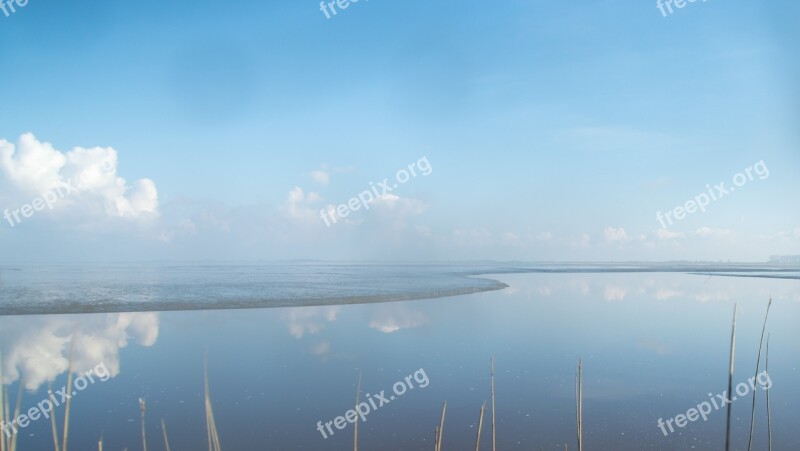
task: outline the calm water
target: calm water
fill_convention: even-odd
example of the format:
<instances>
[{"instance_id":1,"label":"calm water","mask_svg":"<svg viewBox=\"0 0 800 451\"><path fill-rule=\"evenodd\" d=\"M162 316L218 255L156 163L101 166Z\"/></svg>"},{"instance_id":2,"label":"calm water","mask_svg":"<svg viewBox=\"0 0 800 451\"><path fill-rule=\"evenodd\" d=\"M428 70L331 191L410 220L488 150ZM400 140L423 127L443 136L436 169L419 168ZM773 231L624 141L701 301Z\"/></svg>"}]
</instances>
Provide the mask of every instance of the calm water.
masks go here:
<instances>
[{"instance_id":1,"label":"calm water","mask_svg":"<svg viewBox=\"0 0 800 451\"><path fill-rule=\"evenodd\" d=\"M352 424L324 439L316 423L331 421L353 407L357 381L361 374L361 400L384 389L388 398L395 383L409 377L414 388L368 414L358 428L361 450L430 450L444 399L448 401L442 449L460 450L473 448L480 405L489 399L489 359L494 355L498 449L575 449L574 371L578 356L584 360L583 432L586 449L723 449L726 411L719 409L665 437L656 420L672 418L725 389L733 303L739 304L734 385L754 375L760 329L769 296L774 300L769 320L772 429L775 449L800 449L800 438L793 428L799 423L800 281L786 278L723 277L675 272L673 267L653 272L608 272L608 268L540 267L538 273L494 274L483 279L464 275L531 270L527 267L452 266L266 265L247 267L160 267L54 268L2 270L4 312L22 313L19 299L40 299L39 310L59 300L83 306L79 293L123 311L135 304L149 306L151 310L215 306L214 299L226 299L240 306L297 302L314 306L253 309L107 313L70 315L17 315L0 317L5 382L12 398L17 394L20 376L24 382L23 407L28 409L47 397L46 381L55 379L54 388L64 386L72 331L75 335L74 367L81 372L102 363L114 377L90 384L73 398L69 449L92 450L102 435L106 449L141 449L139 398L145 398L149 451L164 449L159 421L165 420L173 449L207 449L203 400L203 359L207 355L213 407L223 450L352 449ZM40 418L19 433L19 450L52 450L49 422ZM746 448L751 399L734 401L735 445ZM758 390L755 449L766 449L764 390ZM477 293L399 302L373 302L460 292ZM484 422L482 449L490 449L490 422ZM681 268L694 272L717 273L724 268ZM761 275L774 276L770 268L757 268Z\"/></svg>"}]
</instances>

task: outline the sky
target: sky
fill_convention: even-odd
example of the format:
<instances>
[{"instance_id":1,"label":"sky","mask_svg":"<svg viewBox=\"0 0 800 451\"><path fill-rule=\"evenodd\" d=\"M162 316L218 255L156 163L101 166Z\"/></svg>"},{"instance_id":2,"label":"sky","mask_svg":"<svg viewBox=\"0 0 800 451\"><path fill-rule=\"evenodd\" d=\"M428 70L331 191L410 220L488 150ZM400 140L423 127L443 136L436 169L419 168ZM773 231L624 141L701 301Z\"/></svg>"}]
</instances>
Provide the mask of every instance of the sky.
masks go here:
<instances>
[{"instance_id":1,"label":"sky","mask_svg":"<svg viewBox=\"0 0 800 451\"><path fill-rule=\"evenodd\" d=\"M407 261L514 260L537 261L763 261L775 254L800 254L800 115L799 4L792 0L693 2L662 15L655 1L507 1L490 3L365 0L325 13L316 1L214 2L202 0L149 3L95 1L51 2L32 0L0 19L0 211L0 263L140 261L235 261L299 259Z\"/></svg>"}]
</instances>

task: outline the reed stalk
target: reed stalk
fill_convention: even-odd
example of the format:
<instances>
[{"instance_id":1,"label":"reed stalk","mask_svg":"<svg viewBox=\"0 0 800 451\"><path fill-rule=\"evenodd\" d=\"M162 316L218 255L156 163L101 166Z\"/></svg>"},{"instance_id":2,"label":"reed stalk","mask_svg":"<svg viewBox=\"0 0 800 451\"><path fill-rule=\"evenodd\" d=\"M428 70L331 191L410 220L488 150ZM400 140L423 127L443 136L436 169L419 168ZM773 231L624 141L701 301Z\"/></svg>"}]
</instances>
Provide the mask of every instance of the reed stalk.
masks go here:
<instances>
[{"instance_id":1,"label":"reed stalk","mask_svg":"<svg viewBox=\"0 0 800 451\"><path fill-rule=\"evenodd\" d=\"M20 414L20 410L22 402L23 388L23 384L21 378L18 382L18 388L15 407L14 410L13 419L19 418ZM19 435L18 431L17 433L13 434L11 438L11 442L9 448L10 451L16 451L17 446L17 442Z\"/></svg>"},{"instance_id":2,"label":"reed stalk","mask_svg":"<svg viewBox=\"0 0 800 451\"><path fill-rule=\"evenodd\" d=\"M145 423L146 403L143 398L139 398L139 404L141 416L141 429L142 445L143 451L147 451L146 432Z\"/></svg>"},{"instance_id":3,"label":"reed stalk","mask_svg":"<svg viewBox=\"0 0 800 451\"><path fill-rule=\"evenodd\" d=\"M0 351L0 425L5 424L6 413L5 412L5 386L3 382L3 366L2 351ZM7 446L5 434L0 431L0 451L7 451Z\"/></svg>"},{"instance_id":4,"label":"reed stalk","mask_svg":"<svg viewBox=\"0 0 800 451\"><path fill-rule=\"evenodd\" d=\"M479 451L480 443L481 432L484 415L486 404L485 400L481 407L480 412L477 430L477 435L476 440L475 451Z\"/></svg>"},{"instance_id":5,"label":"reed stalk","mask_svg":"<svg viewBox=\"0 0 800 451\"><path fill-rule=\"evenodd\" d=\"M204 362L204 386L206 418L209 446L209 451L221 451L221 448L212 408L210 397L208 378L208 370L207 357Z\"/></svg>"},{"instance_id":6,"label":"reed stalk","mask_svg":"<svg viewBox=\"0 0 800 451\"><path fill-rule=\"evenodd\" d=\"M52 412L50 412L50 416L51 430L54 448L54 451L59 451L60 449L58 438L56 414L55 409L52 409ZM52 383L48 382L48 394L52 392Z\"/></svg>"},{"instance_id":7,"label":"reed stalk","mask_svg":"<svg viewBox=\"0 0 800 451\"><path fill-rule=\"evenodd\" d=\"M166 451L171 451L168 438L167 429L163 417L161 420L162 432Z\"/></svg>"},{"instance_id":8,"label":"reed stalk","mask_svg":"<svg viewBox=\"0 0 800 451\"><path fill-rule=\"evenodd\" d=\"M759 346L755 373L755 377L757 377L759 372L760 362L765 333L769 310L772 303L772 298L770 298L767 307L762 329ZM755 413L756 395L757 391L753 389L752 399L751 416L748 446L748 451L751 451L754 427Z\"/></svg>"},{"instance_id":9,"label":"reed stalk","mask_svg":"<svg viewBox=\"0 0 800 451\"><path fill-rule=\"evenodd\" d=\"M10 412L8 400L9 396L8 395L8 386L3 385L2 387L3 397L4 401L2 406L0 406L0 410L2 410L4 418L9 419ZM0 437L3 440L0 440L3 444L5 448L5 451L8 451L8 447L10 444L9 438L4 435L3 433Z\"/></svg>"},{"instance_id":10,"label":"reed stalk","mask_svg":"<svg viewBox=\"0 0 800 451\"><path fill-rule=\"evenodd\" d=\"M768 447L768 451L772 451L772 438L771 417L770 398L769 389L767 389L766 396L767 418ZM769 375L768 368L769 346L769 334L767 334L766 350L765 359L765 372Z\"/></svg>"},{"instance_id":11,"label":"reed stalk","mask_svg":"<svg viewBox=\"0 0 800 451\"><path fill-rule=\"evenodd\" d=\"M582 451L582 359L579 357L576 368L576 416L577 438L578 451Z\"/></svg>"},{"instance_id":12,"label":"reed stalk","mask_svg":"<svg viewBox=\"0 0 800 451\"><path fill-rule=\"evenodd\" d=\"M435 444L435 451L441 451L441 445L443 433L443 426L445 417L446 407L446 401L443 402L441 417L440 422L438 429L437 440Z\"/></svg>"},{"instance_id":13,"label":"reed stalk","mask_svg":"<svg viewBox=\"0 0 800 451\"><path fill-rule=\"evenodd\" d=\"M359 371L359 376L357 384L356 399L354 409L356 411L358 411L358 407L360 395L360 388L362 375ZM356 417L354 424L354 451L357 451L358 445L358 417Z\"/></svg>"},{"instance_id":14,"label":"reed stalk","mask_svg":"<svg viewBox=\"0 0 800 451\"><path fill-rule=\"evenodd\" d=\"M74 359L75 337L75 330L73 329L70 340L70 351L68 368L66 389L71 391L72 385L72 379ZM67 451L70 411L71 401L71 397L66 400L65 407L65 413L61 451Z\"/></svg>"},{"instance_id":15,"label":"reed stalk","mask_svg":"<svg viewBox=\"0 0 800 451\"><path fill-rule=\"evenodd\" d=\"M734 367L735 345L736 319L737 308L736 310L736 304L734 304L734 309L730 347L729 369L728 376L728 389L727 393L730 398L733 388L733 377ZM726 429L725 450L730 451L730 437L731 427L732 405L729 401L726 408L727 412L726 417Z\"/></svg>"},{"instance_id":16,"label":"reed stalk","mask_svg":"<svg viewBox=\"0 0 800 451\"><path fill-rule=\"evenodd\" d=\"M494 356L491 359L491 368L490 372L491 386L491 390L492 428L492 451L496 451L496 443L495 420L495 400L494 377Z\"/></svg>"}]
</instances>

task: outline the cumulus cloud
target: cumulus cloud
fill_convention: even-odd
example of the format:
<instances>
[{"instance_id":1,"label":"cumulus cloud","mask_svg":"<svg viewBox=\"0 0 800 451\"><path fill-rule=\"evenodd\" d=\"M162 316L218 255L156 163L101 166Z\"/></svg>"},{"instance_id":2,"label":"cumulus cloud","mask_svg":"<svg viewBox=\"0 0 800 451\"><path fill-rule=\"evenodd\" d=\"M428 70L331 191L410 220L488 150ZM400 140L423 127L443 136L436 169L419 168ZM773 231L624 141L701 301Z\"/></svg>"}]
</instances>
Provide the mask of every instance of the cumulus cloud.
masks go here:
<instances>
[{"instance_id":1,"label":"cumulus cloud","mask_svg":"<svg viewBox=\"0 0 800 451\"><path fill-rule=\"evenodd\" d=\"M159 321L157 313L118 313L75 317L60 316L50 317L22 317L3 320L2 342L8 344L3 359L3 383L8 384L20 379L27 390L35 390L43 384L49 382L68 370L70 353L74 342L73 369L75 373L83 373L102 363L107 367L112 377L118 375L120 370L119 349L126 347L131 339L142 346L153 346L158 338Z\"/></svg>"},{"instance_id":2,"label":"cumulus cloud","mask_svg":"<svg viewBox=\"0 0 800 451\"><path fill-rule=\"evenodd\" d=\"M622 287L609 285L605 287L603 296L604 300L609 301L622 301L626 296L628 290Z\"/></svg>"},{"instance_id":3,"label":"cumulus cloud","mask_svg":"<svg viewBox=\"0 0 800 451\"><path fill-rule=\"evenodd\" d=\"M625 241L629 238L624 228L606 227L604 231L604 236L606 241L610 242Z\"/></svg>"},{"instance_id":4,"label":"cumulus cloud","mask_svg":"<svg viewBox=\"0 0 800 451\"><path fill-rule=\"evenodd\" d=\"M330 179L330 175L327 171L323 170L315 170L310 173L311 178L316 182L324 186L328 186Z\"/></svg>"},{"instance_id":5,"label":"cumulus cloud","mask_svg":"<svg viewBox=\"0 0 800 451\"><path fill-rule=\"evenodd\" d=\"M325 322L332 322L337 319L337 315L341 308L337 306L327 306L323 307L302 307L290 308L286 310L283 316L290 334L296 338L300 339L307 334L315 334L321 331L324 327Z\"/></svg>"},{"instance_id":6,"label":"cumulus cloud","mask_svg":"<svg viewBox=\"0 0 800 451\"><path fill-rule=\"evenodd\" d=\"M697 229L693 232L695 236L704 237L728 237L732 235L732 231L728 229L713 229L704 226Z\"/></svg>"},{"instance_id":7,"label":"cumulus cloud","mask_svg":"<svg viewBox=\"0 0 800 451\"><path fill-rule=\"evenodd\" d=\"M57 151L50 143L39 141L31 132L20 136L15 145L0 138L0 199L5 207L12 211L32 202L35 198L43 197L48 193L59 193L59 200L51 204L52 208L42 209L41 215L70 212L72 216L90 220L106 217L133 219L150 218L158 215L158 196L155 184L152 180L144 178L129 184L125 179L117 175L118 156L117 151L109 147L96 147L90 148L76 147L66 152Z\"/></svg>"},{"instance_id":8,"label":"cumulus cloud","mask_svg":"<svg viewBox=\"0 0 800 451\"><path fill-rule=\"evenodd\" d=\"M296 187L289 191L283 209L285 216L294 221L310 224L321 223L318 210L315 206L320 202L321 198L317 193L313 192L305 193L301 187Z\"/></svg>"},{"instance_id":9,"label":"cumulus cloud","mask_svg":"<svg viewBox=\"0 0 800 451\"><path fill-rule=\"evenodd\" d=\"M660 240L668 240L675 239L683 237L683 234L678 232L673 232L667 229L661 228L655 232L656 237Z\"/></svg>"},{"instance_id":10,"label":"cumulus cloud","mask_svg":"<svg viewBox=\"0 0 800 451\"><path fill-rule=\"evenodd\" d=\"M384 333L392 333L404 329L416 328L426 323L428 319L425 315L418 311L412 310L402 307L393 307L377 312L370 321L369 327Z\"/></svg>"}]
</instances>

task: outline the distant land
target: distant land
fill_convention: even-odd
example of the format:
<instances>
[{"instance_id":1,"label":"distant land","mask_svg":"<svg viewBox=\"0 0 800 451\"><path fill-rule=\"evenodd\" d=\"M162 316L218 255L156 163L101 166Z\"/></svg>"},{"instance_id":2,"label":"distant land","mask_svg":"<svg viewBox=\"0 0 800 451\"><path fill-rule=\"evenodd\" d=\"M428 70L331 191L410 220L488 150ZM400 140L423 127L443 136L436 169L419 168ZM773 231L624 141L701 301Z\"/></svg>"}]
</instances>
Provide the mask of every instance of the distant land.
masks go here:
<instances>
[{"instance_id":1,"label":"distant land","mask_svg":"<svg viewBox=\"0 0 800 451\"><path fill-rule=\"evenodd\" d=\"M776 255L770 257L769 262L772 263L800 263L800 255Z\"/></svg>"}]
</instances>

